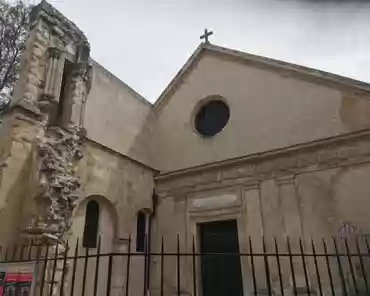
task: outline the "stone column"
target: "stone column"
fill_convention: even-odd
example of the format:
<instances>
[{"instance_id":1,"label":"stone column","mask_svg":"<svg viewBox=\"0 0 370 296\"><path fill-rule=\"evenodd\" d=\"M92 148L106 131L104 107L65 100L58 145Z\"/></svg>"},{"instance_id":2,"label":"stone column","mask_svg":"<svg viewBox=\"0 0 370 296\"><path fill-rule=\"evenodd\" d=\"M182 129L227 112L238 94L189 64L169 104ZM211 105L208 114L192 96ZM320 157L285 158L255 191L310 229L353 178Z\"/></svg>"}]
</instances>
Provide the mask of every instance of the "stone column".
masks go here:
<instances>
[{"instance_id":1,"label":"stone column","mask_svg":"<svg viewBox=\"0 0 370 296\"><path fill-rule=\"evenodd\" d=\"M289 238L292 253L296 254L300 252L299 239L301 239L303 235L299 201L295 185L295 176L289 175L276 179L279 190L279 199L283 215L284 233L285 237ZM305 285L304 272L301 257L293 257L293 264L295 276L295 281L298 293L305 292ZM285 274L284 280L289 282L288 289L293 289L293 278L291 272L290 263L285 260L283 274ZM284 247L283 251L287 251L287 247ZM285 275L290 275L288 280Z\"/></svg>"},{"instance_id":2,"label":"stone column","mask_svg":"<svg viewBox=\"0 0 370 296\"><path fill-rule=\"evenodd\" d=\"M294 176L289 176L276 179L279 189L279 196L282 212L283 210L284 231L286 236L290 237L293 241L302 236L302 223L300 215L298 196L297 197L296 190L294 180Z\"/></svg>"},{"instance_id":3,"label":"stone column","mask_svg":"<svg viewBox=\"0 0 370 296\"><path fill-rule=\"evenodd\" d=\"M244 201L246 216L246 228L247 240L251 239L252 249L253 253L258 253L262 252L263 226L259 180L258 181L247 183L244 189ZM263 257L253 258L254 269L257 287L257 291L264 290L266 283ZM243 262L243 266L248 265L248 275L243 277L249 281L244 283L244 288L247 293L252 295L254 289L252 279L253 275L251 257L246 257L242 258ZM242 251L250 253L250 244L248 241L247 249ZM243 261L247 259L247 263ZM246 270L244 267L244 273Z\"/></svg>"},{"instance_id":4,"label":"stone column","mask_svg":"<svg viewBox=\"0 0 370 296\"><path fill-rule=\"evenodd\" d=\"M58 81L61 81L61 77L58 77L60 74L58 70L61 53L59 49L55 47L49 47L47 53L48 57L48 61L47 66L45 77L45 84L44 91L40 98L39 97L38 107L47 114L51 111L52 113L57 111L58 98L57 89L56 85Z\"/></svg>"},{"instance_id":5,"label":"stone column","mask_svg":"<svg viewBox=\"0 0 370 296\"><path fill-rule=\"evenodd\" d=\"M61 53L59 49L55 47L52 47L48 49L48 65L46 74L45 83L44 96L46 96L52 98L56 98L57 96L56 91L55 93L56 88L56 84L57 72L58 64L60 57Z\"/></svg>"},{"instance_id":6,"label":"stone column","mask_svg":"<svg viewBox=\"0 0 370 296\"><path fill-rule=\"evenodd\" d=\"M71 126L83 126L83 120L84 106L86 102L87 96L89 92L91 84L91 73L92 67L87 63L78 63L74 64L74 68L71 74L70 89L70 101L65 104L63 112L63 121L67 128Z\"/></svg>"}]
</instances>

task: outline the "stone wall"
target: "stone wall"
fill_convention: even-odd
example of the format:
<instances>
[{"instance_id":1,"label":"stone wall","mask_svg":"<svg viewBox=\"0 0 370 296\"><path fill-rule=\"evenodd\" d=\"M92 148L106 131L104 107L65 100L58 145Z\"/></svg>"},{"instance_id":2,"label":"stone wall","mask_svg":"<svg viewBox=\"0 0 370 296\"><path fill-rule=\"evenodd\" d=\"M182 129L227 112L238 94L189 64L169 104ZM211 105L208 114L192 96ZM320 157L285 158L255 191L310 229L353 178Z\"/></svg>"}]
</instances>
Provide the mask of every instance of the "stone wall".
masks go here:
<instances>
[{"instance_id":1,"label":"stone wall","mask_svg":"<svg viewBox=\"0 0 370 296\"><path fill-rule=\"evenodd\" d=\"M136 224L138 211L145 209L153 209L153 204L154 176L156 172L146 166L93 142L86 140L84 144L84 157L79 164L78 173L82 185L81 190L81 196L73 215L73 222L70 239L71 249L69 253L73 254L77 238L79 238L79 252L85 252L81 240L83 235L87 202L92 199L98 202L100 209L99 228L98 233L101 237L101 253L118 252L127 252L129 235L131 235L131 249L136 250ZM115 257L113 269L112 295L123 293L127 257ZM142 293L143 277L143 258L133 257L131 261L131 293ZM98 288L101 294L104 294L106 287L106 272L108 264L108 258L101 258L100 263ZM83 261L80 261L77 266L76 283L76 292L82 287ZM94 272L90 272L87 279L87 293L92 293L94 276ZM92 258L89 262L89 270L95 268L96 260ZM97 249L91 249L90 253L96 253Z\"/></svg>"},{"instance_id":2,"label":"stone wall","mask_svg":"<svg viewBox=\"0 0 370 296\"><path fill-rule=\"evenodd\" d=\"M140 144L144 145L134 145L140 136L141 130L149 115L152 110L151 104L132 89L126 84L109 72L96 62L92 62L93 71L92 82L92 86L85 109L84 118L84 126L86 130L88 138L118 152L149 164L147 152L145 148L146 142Z\"/></svg>"},{"instance_id":3,"label":"stone wall","mask_svg":"<svg viewBox=\"0 0 370 296\"><path fill-rule=\"evenodd\" d=\"M176 89L169 93L164 103L154 110L153 120L148 124L152 130L146 145L151 145L153 166L164 172L184 169L194 166L276 149L329 137L370 127L369 115L370 101L370 93L336 83L329 83L323 79L314 78L288 70L230 57L205 50L183 76ZM230 119L222 131L214 137L202 137L195 131L194 124L195 113L202 101L211 95L220 95L224 98L230 109Z\"/></svg>"},{"instance_id":4,"label":"stone wall","mask_svg":"<svg viewBox=\"0 0 370 296\"><path fill-rule=\"evenodd\" d=\"M291 240L293 251L299 252L298 238L302 238L304 248L310 250L312 238L318 245L317 251L322 251L322 237L331 240L332 236L341 236L349 234L340 232L343 225L352 225L357 234L367 236L370 231L370 219L368 213L368 197L370 193L370 186L367 178L370 171L370 134L369 130L344 136L338 136L328 140L315 142L297 147L247 157L233 161L229 160L222 163L207 165L187 170L165 174L156 178L157 190L160 196L154 230L153 250L159 251L161 233L166 239L166 252L176 252L176 234L180 236L180 251L185 252L192 252L193 237L197 247L199 236L197 228L198 223L236 219L238 226L240 252L249 252L249 236L256 251L262 251L262 236L265 240L267 251L274 251L274 239L276 237L280 251L286 251L286 240L288 236ZM168 259L166 264L165 287L170 294L175 291L176 279L171 270L176 267L176 261ZM182 274L184 278L183 290L190 292L192 265L184 259ZM242 268L245 291L251 290L250 264L249 260L242 260ZM264 261L256 259L255 265L258 275L258 283L260 287L265 287L264 270ZM300 262L293 261L296 265L297 286L304 287L303 271ZM275 267L272 277L274 286L278 287L278 280ZM284 277L289 274L289 266L284 262ZM308 271L314 275L314 267L312 261ZM154 259L153 268L159 268ZM154 278L154 285L158 284L158 278ZM285 281L289 288L289 277ZM316 280L312 277L312 286Z\"/></svg>"}]
</instances>

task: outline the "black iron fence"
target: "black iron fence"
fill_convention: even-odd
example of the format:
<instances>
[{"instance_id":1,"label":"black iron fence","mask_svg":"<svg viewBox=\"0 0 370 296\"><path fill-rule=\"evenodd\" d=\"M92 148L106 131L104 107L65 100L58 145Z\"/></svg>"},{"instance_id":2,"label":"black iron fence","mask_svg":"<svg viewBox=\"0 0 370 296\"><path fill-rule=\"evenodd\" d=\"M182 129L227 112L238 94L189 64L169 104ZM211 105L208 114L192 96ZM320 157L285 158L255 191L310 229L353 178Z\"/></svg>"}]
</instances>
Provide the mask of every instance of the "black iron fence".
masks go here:
<instances>
[{"instance_id":1,"label":"black iron fence","mask_svg":"<svg viewBox=\"0 0 370 296\"><path fill-rule=\"evenodd\" d=\"M335 238L324 240L288 240L281 241L264 239L256 241L249 240L245 246L239 245L243 252L235 253L222 252L214 253L201 253L194 239L183 243L178 237L167 245L163 239L157 243L153 242L150 250L142 253L132 251L132 241L128 239L123 251L115 252L104 252L104 243L100 238L97 249L82 248L77 241L72 247L68 244L64 246L59 245L47 246L35 245L15 247L1 250L0 273L0 295L117 295L231 295L332 295L357 296L370 295L370 248L367 239L358 236L350 238Z\"/></svg>"}]
</instances>

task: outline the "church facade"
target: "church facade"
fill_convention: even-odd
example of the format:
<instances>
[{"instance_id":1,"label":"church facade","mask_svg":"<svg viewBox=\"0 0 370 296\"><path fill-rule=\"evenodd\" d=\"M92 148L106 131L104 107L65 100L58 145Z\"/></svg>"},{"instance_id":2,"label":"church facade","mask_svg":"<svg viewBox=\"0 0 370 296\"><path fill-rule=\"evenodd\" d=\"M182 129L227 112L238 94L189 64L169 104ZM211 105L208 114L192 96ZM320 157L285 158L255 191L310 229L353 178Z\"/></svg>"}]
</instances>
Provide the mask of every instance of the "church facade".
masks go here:
<instances>
[{"instance_id":1,"label":"church facade","mask_svg":"<svg viewBox=\"0 0 370 296\"><path fill-rule=\"evenodd\" d=\"M206 251L226 240L236 242L233 246L237 252L248 252L250 239L258 249L264 236L268 249L273 247L273 238L283 242L289 237L293 242L300 238L309 245L310 240L335 236L346 228L363 236L370 232L370 218L368 214L370 187L370 85L332 74L204 43L200 45L154 104L150 103L92 59L87 38L77 27L43 0L32 12L30 32L22 62L22 71L12 99L12 106L3 116L0 128L1 150L0 211L0 225L0 244L4 247L19 244L47 242L60 244L61 251L68 240L71 246L78 242L80 253L87 247L95 252L100 240L102 252L126 252L129 246L138 252L159 252L164 237L166 252L176 251L178 238L181 252L192 252L193 240L198 251ZM169 259L164 276L165 295L174 295L176 276L171 266L176 262ZM134 258L132 285L142 288L143 259ZM192 295L188 262L184 259L182 293ZM153 271L151 291L158 294L158 261L153 257L149 265ZM114 286L118 295L122 288L118 263ZM248 275L250 261L241 262L241 274ZM250 277L243 276L244 291L250 291Z\"/></svg>"}]
</instances>

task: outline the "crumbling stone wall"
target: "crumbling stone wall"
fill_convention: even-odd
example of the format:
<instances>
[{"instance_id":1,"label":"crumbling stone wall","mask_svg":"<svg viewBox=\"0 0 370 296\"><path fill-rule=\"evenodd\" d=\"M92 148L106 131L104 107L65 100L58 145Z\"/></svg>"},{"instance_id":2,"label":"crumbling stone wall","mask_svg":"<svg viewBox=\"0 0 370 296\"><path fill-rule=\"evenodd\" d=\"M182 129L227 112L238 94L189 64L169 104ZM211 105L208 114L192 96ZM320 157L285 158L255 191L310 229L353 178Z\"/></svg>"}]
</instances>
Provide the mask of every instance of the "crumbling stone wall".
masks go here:
<instances>
[{"instance_id":1,"label":"crumbling stone wall","mask_svg":"<svg viewBox=\"0 0 370 296\"><path fill-rule=\"evenodd\" d=\"M83 111L91 85L91 67L89 63L90 48L86 36L71 22L44 0L31 12L31 25L25 51L22 57L20 78L16 86L6 121L0 126L2 142L7 143L2 150L0 162L4 164L0 182L19 179L21 175L28 171L22 192L17 197L18 211L22 217L17 225L8 232L20 231L20 240L24 243L35 241L63 243L63 238L70 227L70 217L78 197L80 184L75 172L76 165L83 155L81 147L84 134L83 121ZM4 205L4 200L9 200L12 190L6 186L0 186L0 205ZM68 75L67 85L62 85L63 72L67 59L72 70ZM26 135L21 131L29 131ZM54 116L59 116L59 122ZM6 205L1 210L7 210ZM69 102L62 102L63 99Z\"/></svg>"}]
</instances>

